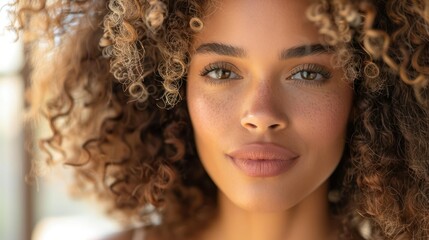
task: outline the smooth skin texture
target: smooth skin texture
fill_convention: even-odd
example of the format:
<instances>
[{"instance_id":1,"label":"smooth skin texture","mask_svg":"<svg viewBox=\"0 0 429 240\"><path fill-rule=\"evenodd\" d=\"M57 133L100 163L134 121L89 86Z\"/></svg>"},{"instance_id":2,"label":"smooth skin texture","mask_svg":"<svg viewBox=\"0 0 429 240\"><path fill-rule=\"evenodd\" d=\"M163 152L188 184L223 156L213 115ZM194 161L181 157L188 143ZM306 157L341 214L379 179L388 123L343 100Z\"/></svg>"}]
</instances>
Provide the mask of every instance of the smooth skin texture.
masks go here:
<instances>
[{"instance_id":1,"label":"smooth skin texture","mask_svg":"<svg viewBox=\"0 0 429 240\"><path fill-rule=\"evenodd\" d=\"M207 230L202 231L195 239L213 239L234 240L238 239L261 240L292 239L335 239L336 226L331 220L328 208L328 179L341 159L345 143L346 132L352 106L353 90L350 83L345 80L343 72L332 64L332 51L320 49L321 39L316 27L306 19L305 12L311 1L273 0L264 1L250 0L221 0L214 11L203 20L204 28L195 38L187 82L187 102L195 136L198 153L206 170L219 189L219 214ZM250 176L235 166L226 154L250 143L273 143L288 149L299 155L294 165L286 171L274 176L260 177Z\"/></svg>"}]
</instances>

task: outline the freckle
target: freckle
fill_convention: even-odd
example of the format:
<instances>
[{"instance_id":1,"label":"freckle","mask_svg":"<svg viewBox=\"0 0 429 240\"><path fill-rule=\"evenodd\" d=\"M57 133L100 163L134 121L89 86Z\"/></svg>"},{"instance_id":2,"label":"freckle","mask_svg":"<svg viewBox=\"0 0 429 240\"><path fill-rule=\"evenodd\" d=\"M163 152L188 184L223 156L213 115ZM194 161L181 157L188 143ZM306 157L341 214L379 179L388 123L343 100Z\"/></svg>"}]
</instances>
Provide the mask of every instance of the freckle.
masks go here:
<instances>
[{"instance_id":1,"label":"freckle","mask_svg":"<svg viewBox=\"0 0 429 240\"><path fill-rule=\"evenodd\" d=\"M207 108L201 110L206 113L205 119L208 124L212 124L216 125L216 123L219 123L224 120L227 114L223 114L228 111L223 107L227 104L225 104L225 100L217 97L205 96L204 96L202 101L205 101L204 108Z\"/></svg>"},{"instance_id":2,"label":"freckle","mask_svg":"<svg viewBox=\"0 0 429 240\"><path fill-rule=\"evenodd\" d=\"M338 125L337 118L339 113L337 103L338 105L339 100L335 99L335 97L329 94L325 94L312 99L312 101L305 104L307 106L306 109L302 109L302 113L304 118L312 122L318 124L310 124L314 131L321 131L321 130L329 132L329 129ZM316 129L316 128L324 127L324 129Z\"/></svg>"}]
</instances>

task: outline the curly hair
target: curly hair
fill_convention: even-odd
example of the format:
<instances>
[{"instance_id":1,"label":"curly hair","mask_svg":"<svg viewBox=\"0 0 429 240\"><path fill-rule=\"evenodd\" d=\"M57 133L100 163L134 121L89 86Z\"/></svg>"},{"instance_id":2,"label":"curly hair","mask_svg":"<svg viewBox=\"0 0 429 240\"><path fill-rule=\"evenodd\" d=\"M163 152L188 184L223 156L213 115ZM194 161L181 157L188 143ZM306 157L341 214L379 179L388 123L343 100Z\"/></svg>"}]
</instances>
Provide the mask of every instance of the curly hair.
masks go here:
<instances>
[{"instance_id":1,"label":"curly hair","mask_svg":"<svg viewBox=\"0 0 429 240\"><path fill-rule=\"evenodd\" d=\"M24 32L24 39L31 48L32 82L29 97L33 113L40 113L49 123L51 135L40 141L40 147L47 155L42 162L51 165L59 163L73 166L75 175L74 183L83 195L93 194L106 203L108 211L123 217L129 222L145 223L163 236L184 237L208 222L215 215L217 189L205 172L197 156L186 104L180 99L186 96L184 88L191 49L192 36L203 27L204 19L214 4L207 1L171 0L66 0L62 1L30 0L16 0L15 28ZM319 0L308 9L306 16L317 25L326 43L336 47L336 64L344 68L348 78L353 80L355 92L353 118L348 134L348 141L342 161L330 180L331 188L340 190L340 200L332 205L332 210L342 227L342 239L429 239L429 107L428 81L429 75L429 0L388 0ZM162 223L155 227L151 220L154 214L161 215ZM363 225L370 226L370 233L362 234L359 230ZM35 175L40 168L34 167Z\"/></svg>"}]
</instances>

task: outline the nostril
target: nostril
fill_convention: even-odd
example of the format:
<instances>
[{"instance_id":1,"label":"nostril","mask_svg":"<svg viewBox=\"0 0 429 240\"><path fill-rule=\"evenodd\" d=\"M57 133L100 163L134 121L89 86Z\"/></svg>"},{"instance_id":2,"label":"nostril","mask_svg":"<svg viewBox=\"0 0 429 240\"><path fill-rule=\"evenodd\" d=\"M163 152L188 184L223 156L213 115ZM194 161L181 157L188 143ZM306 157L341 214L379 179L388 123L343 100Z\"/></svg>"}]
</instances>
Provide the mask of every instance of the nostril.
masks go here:
<instances>
[{"instance_id":1,"label":"nostril","mask_svg":"<svg viewBox=\"0 0 429 240\"><path fill-rule=\"evenodd\" d=\"M247 115L241 119L241 126L249 130L253 131L257 130L258 131L267 131L265 130L277 131L282 129L286 127L286 123L284 119L276 118L272 117L268 118L264 116Z\"/></svg>"},{"instance_id":2,"label":"nostril","mask_svg":"<svg viewBox=\"0 0 429 240\"><path fill-rule=\"evenodd\" d=\"M258 126L252 123L246 123L245 126L252 129L258 128L256 127Z\"/></svg>"},{"instance_id":3,"label":"nostril","mask_svg":"<svg viewBox=\"0 0 429 240\"><path fill-rule=\"evenodd\" d=\"M269 126L269 129L276 129L280 127L280 124L273 124Z\"/></svg>"}]
</instances>

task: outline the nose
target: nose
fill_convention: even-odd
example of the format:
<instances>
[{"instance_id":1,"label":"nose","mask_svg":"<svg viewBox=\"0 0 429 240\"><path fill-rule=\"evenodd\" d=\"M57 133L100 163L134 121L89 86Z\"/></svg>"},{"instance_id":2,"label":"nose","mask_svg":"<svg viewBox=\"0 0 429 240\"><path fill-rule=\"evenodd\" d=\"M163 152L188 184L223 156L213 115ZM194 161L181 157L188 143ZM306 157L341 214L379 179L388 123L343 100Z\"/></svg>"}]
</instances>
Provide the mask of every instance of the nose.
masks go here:
<instances>
[{"instance_id":1,"label":"nose","mask_svg":"<svg viewBox=\"0 0 429 240\"><path fill-rule=\"evenodd\" d=\"M285 112L285 105L283 97L276 93L274 87L266 83L263 83L256 87L254 91L250 91L246 99L243 104L244 110L241 120L241 125L249 131L258 133L262 133L268 131L278 131L287 127L287 120Z\"/></svg>"}]
</instances>

